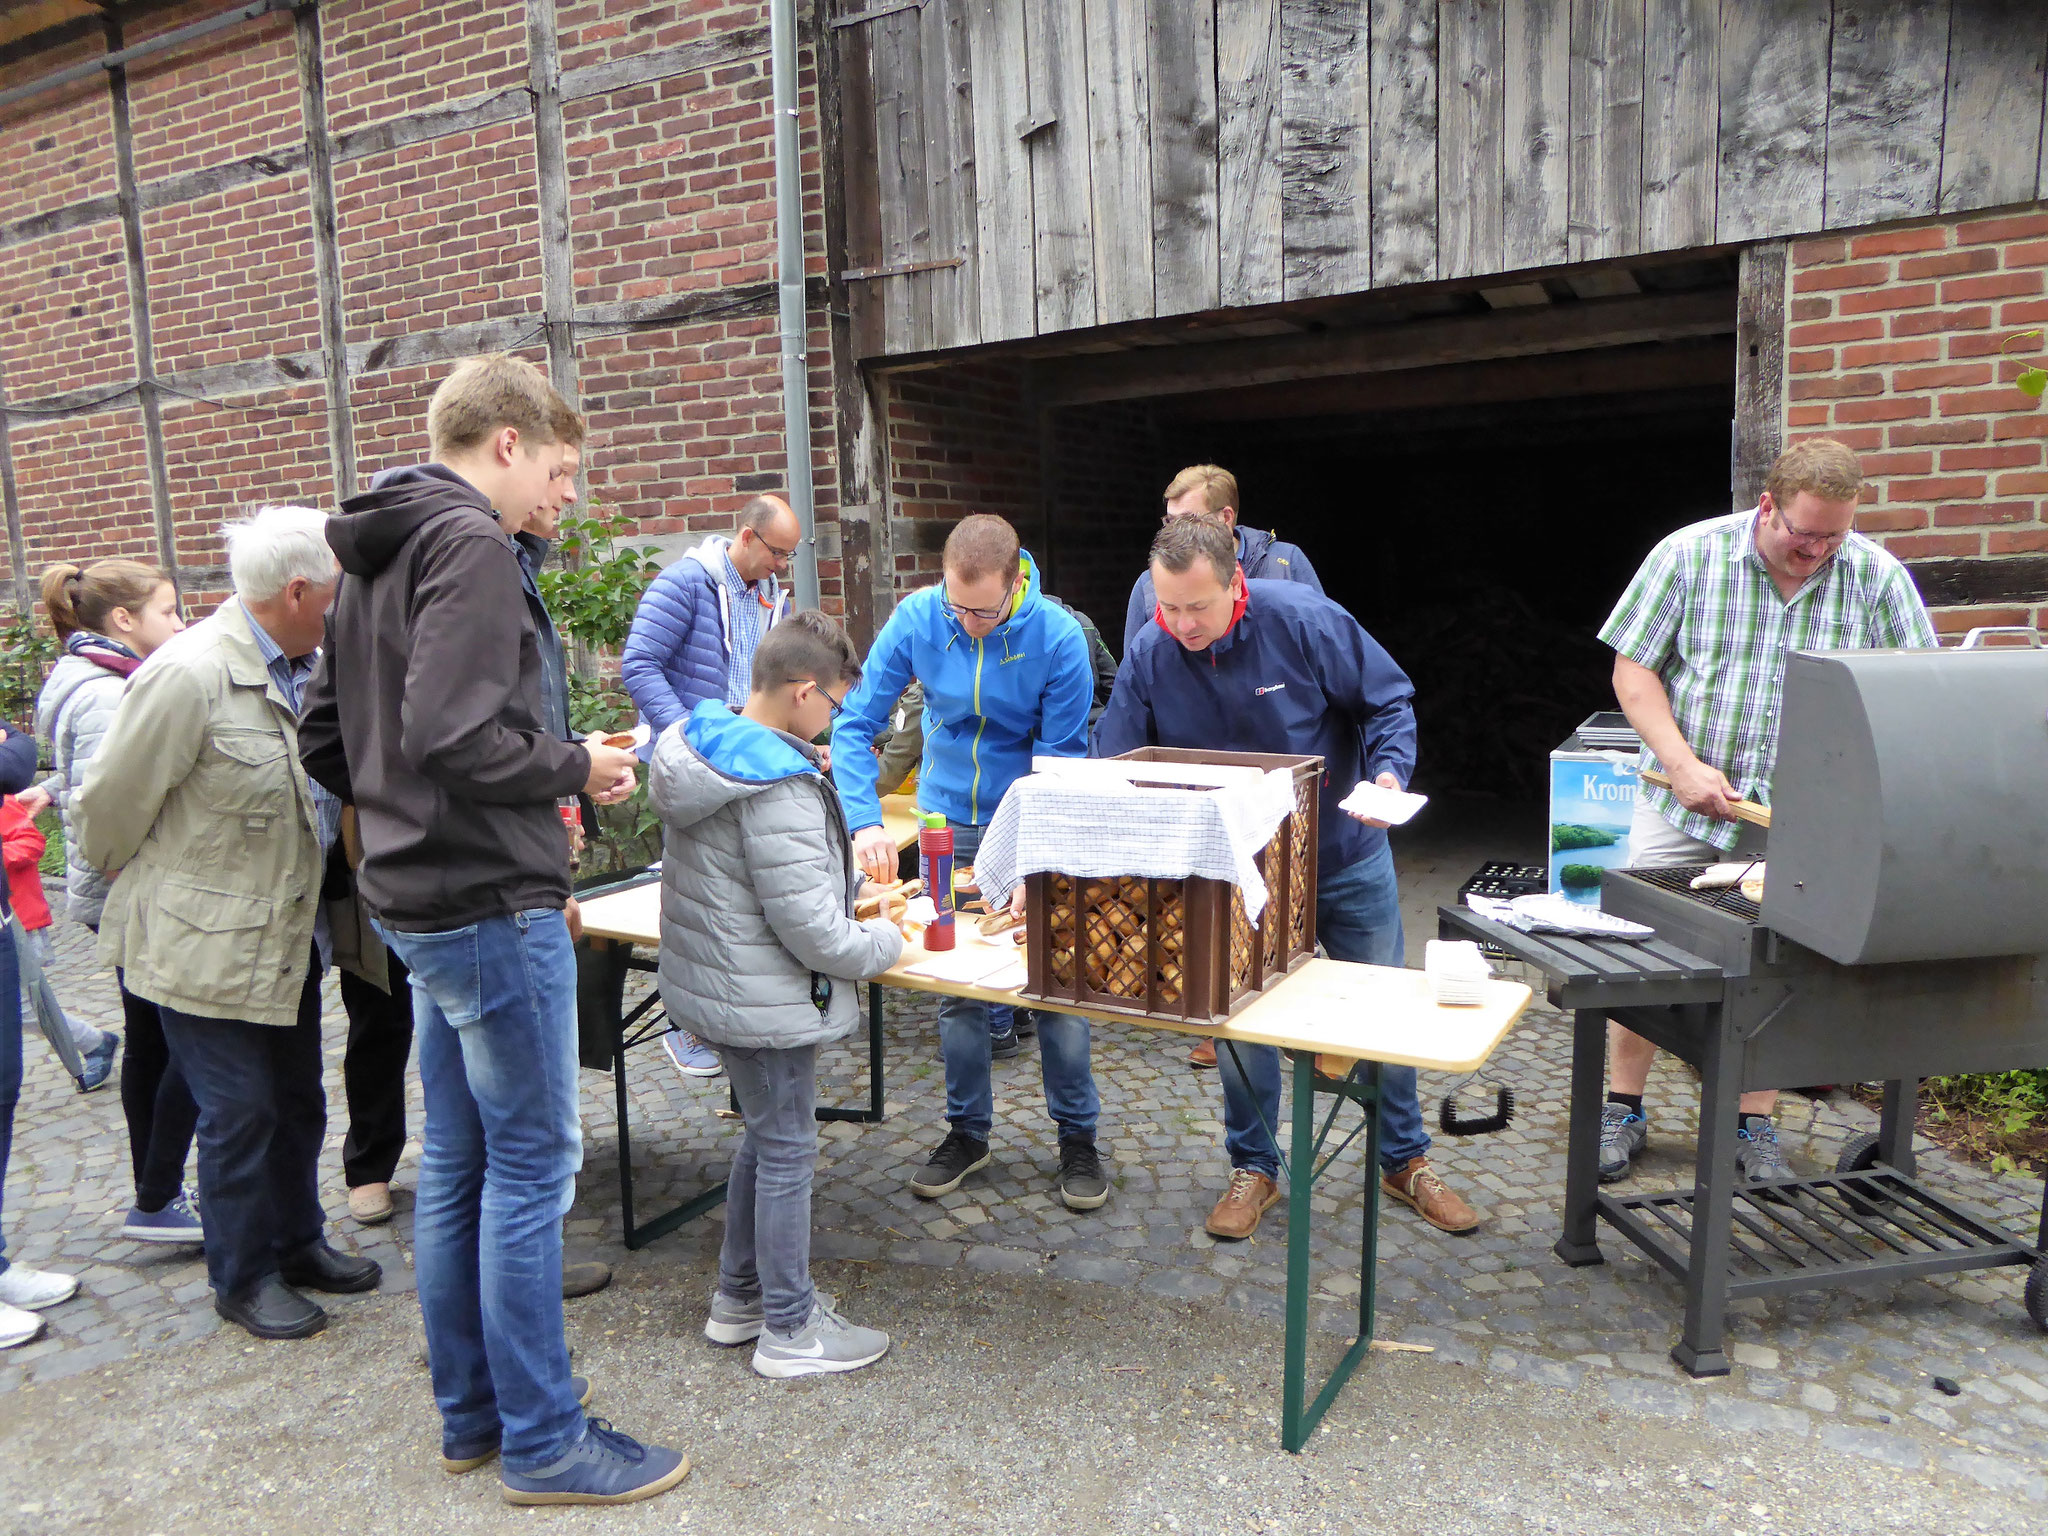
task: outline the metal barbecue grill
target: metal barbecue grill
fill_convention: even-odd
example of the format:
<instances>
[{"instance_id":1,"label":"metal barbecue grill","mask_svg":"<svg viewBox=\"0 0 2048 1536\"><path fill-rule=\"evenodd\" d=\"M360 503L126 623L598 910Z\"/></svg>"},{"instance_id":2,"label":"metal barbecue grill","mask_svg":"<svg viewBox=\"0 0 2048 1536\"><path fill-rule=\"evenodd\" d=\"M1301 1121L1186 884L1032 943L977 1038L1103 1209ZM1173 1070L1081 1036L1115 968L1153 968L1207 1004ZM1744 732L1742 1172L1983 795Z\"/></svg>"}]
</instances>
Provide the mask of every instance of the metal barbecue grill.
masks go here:
<instances>
[{"instance_id":1,"label":"metal barbecue grill","mask_svg":"<svg viewBox=\"0 0 2048 1536\"><path fill-rule=\"evenodd\" d=\"M1528 934L1455 907L1439 909L1444 932L1493 944L1546 974L1552 1003L1574 1013L1572 1104L1563 1233L1554 1249L1568 1265L1600 1263L1597 1222L1603 1218L1685 1283L1687 1313L1673 1357L1695 1376L1726 1373L1723 1327L1726 1300L1864 1280L2031 1263L2025 1303L2036 1324L2048 1330L2048 1197L2033 1245L1916 1181L1911 1136L1919 1078L2048 1064L2048 651L2034 649L1796 654L1788 659L1766 884L1760 905L1736 889L1692 890L1701 866L1613 870L1603 876L1602 909L1656 930L1647 943ZM1597 1182L1608 1018L1701 1068L1702 1085L1694 1188L1655 1194L1608 1193ZM1886 1084L1879 1132L1851 1142L1830 1176L1739 1185L1734 1169L1735 1115L1743 1091L1858 1080Z\"/></svg>"}]
</instances>

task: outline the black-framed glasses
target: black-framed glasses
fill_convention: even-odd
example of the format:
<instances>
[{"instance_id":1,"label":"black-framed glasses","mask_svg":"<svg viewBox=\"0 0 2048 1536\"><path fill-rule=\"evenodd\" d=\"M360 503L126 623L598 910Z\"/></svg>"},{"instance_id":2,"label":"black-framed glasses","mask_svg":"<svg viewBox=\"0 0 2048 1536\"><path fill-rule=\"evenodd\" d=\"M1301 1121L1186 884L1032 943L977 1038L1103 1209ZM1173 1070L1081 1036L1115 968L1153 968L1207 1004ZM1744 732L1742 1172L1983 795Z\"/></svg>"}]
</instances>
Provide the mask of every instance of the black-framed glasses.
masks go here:
<instances>
[{"instance_id":1,"label":"black-framed glasses","mask_svg":"<svg viewBox=\"0 0 2048 1536\"><path fill-rule=\"evenodd\" d=\"M979 608L955 603L948 598L945 605L957 618L964 619L971 618L987 622L999 621L1005 616L1014 593L1017 579L1013 577L1002 601L993 608Z\"/></svg>"},{"instance_id":2,"label":"black-framed glasses","mask_svg":"<svg viewBox=\"0 0 2048 1536\"><path fill-rule=\"evenodd\" d=\"M797 551L795 547L784 549L776 546L756 532L755 537L768 552L775 558L785 562L792 561Z\"/></svg>"},{"instance_id":3,"label":"black-framed glasses","mask_svg":"<svg viewBox=\"0 0 2048 1536\"><path fill-rule=\"evenodd\" d=\"M843 698L836 698L820 684L813 680L813 685L817 692L826 699L831 709L831 718L835 719L844 707Z\"/></svg>"}]
</instances>

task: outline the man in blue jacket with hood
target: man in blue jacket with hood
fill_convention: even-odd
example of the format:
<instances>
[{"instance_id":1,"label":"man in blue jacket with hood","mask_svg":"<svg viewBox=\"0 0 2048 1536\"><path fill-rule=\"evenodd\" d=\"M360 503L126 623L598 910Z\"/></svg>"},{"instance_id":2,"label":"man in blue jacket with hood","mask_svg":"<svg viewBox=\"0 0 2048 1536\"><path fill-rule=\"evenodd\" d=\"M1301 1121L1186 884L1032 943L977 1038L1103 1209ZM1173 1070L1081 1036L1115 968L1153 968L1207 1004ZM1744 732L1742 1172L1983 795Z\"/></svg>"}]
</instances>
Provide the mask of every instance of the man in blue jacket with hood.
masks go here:
<instances>
[{"instance_id":1,"label":"man in blue jacket with hood","mask_svg":"<svg viewBox=\"0 0 2048 1536\"><path fill-rule=\"evenodd\" d=\"M1212 518L1170 520L1153 542L1150 565L1157 594L1156 621L1129 647L1108 707L1095 730L1094 754L1107 757L1149 745L1322 756L1325 766L1319 805L1317 932L1323 947L1338 960L1389 966L1403 965L1404 945L1396 875L1383 823L1352 816L1338 802L1363 778L1399 790L1411 779L1417 756L1409 678L1346 610L1298 583L1245 579L1229 526ZM1270 1128L1279 1123L1281 1079L1277 1048L1241 1045L1222 1053L1226 1138L1234 1172L1205 1226L1217 1237L1246 1239L1278 1198L1279 1155ZM1480 1218L1431 1168L1413 1068L1382 1066L1382 1189L1446 1232L1470 1232Z\"/></svg>"},{"instance_id":2,"label":"man in blue jacket with hood","mask_svg":"<svg viewBox=\"0 0 2048 1536\"><path fill-rule=\"evenodd\" d=\"M1239 488L1235 475L1217 465L1201 463L1180 470L1163 493L1165 520L1188 516L1208 516L1219 520L1234 532L1238 564L1248 578L1292 581L1320 594L1324 590L1304 551L1264 530L1240 526L1238 519ZM1126 654L1153 619L1157 599L1149 566L1137 579L1129 601L1123 647Z\"/></svg>"},{"instance_id":3,"label":"man in blue jacket with hood","mask_svg":"<svg viewBox=\"0 0 2048 1536\"><path fill-rule=\"evenodd\" d=\"M834 728L833 770L860 865L875 880L893 880L899 850L882 825L873 742L888 726L897 700L913 678L923 686L924 751L917 794L920 811L941 813L953 831L956 868L973 863L986 826L1013 781L1029 773L1033 755L1085 756L1092 689L1089 651L1078 621L1042 596L1038 572L1008 522L979 513L961 520L946 541L941 584L914 592L900 602L870 649L860 685L847 700ZM939 1010L950 1132L909 1186L920 1197L937 1199L990 1162L992 1052L986 1004L946 998ZM1088 1022L1068 1015L1043 1015L1038 1023L1046 1107L1060 1130L1060 1196L1069 1209L1094 1210L1106 1202L1109 1188L1094 1145L1099 1103L1091 1071Z\"/></svg>"}]
</instances>

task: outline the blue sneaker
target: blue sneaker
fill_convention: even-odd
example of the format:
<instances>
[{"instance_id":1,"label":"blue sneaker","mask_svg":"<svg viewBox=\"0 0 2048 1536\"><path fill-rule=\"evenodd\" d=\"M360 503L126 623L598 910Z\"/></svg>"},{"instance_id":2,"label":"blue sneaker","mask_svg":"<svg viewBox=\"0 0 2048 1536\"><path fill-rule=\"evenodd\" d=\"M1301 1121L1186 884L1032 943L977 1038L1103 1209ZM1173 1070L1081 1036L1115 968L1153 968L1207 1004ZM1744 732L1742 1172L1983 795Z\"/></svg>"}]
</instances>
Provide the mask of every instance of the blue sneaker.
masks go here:
<instances>
[{"instance_id":1,"label":"blue sneaker","mask_svg":"<svg viewBox=\"0 0 2048 1536\"><path fill-rule=\"evenodd\" d=\"M556 1462L529 1475L501 1467L502 1491L505 1502L521 1505L566 1504L622 1504L652 1498L677 1485L690 1471L689 1459L678 1451L645 1445L612 1428L606 1420L593 1417L586 1420L586 1432L571 1450Z\"/></svg>"},{"instance_id":2,"label":"blue sneaker","mask_svg":"<svg viewBox=\"0 0 2048 1536\"><path fill-rule=\"evenodd\" d=\"M196 1208L196 1198L183 1191L159 1211L147 1213L138 1206L131 1209L120 1230L123 1238L151 1243L204 1246L203 1224Z\"/></svg>"},{"instance_id":3,"label":"blue sneaker","mask_svg":"<svg viewBox=\"0 0 2048 1536\"><path fill-rule=\"evenodd\" d=\"M103 1086L111 1077L120 1044L120 1037L116 1032L103 1031L99 1045L83 1056L84 1070L76 1080L81 1093L90 1093Z\"/></svg>"},{"instance_id":4,"label":"blue sneaker","mask_svg":"<svg viewBox=\"0 0 2048 1536\"><path fill-rule=\"evenodd\" d=\"M474 1470L488 1462L499 1454L500 1436L494 1432L487 1440L481 1439L471 1443L443 1442L442 1468L451 1475L462 1475ZM570 1385L580 1407L587 1407L593 1394L592 1385L588 1377L571 1376Z\"/></svg>"},{"instance_id":5,"label":"blue sneaker","mask_svg":"<svg viewBox=\"0 0 2048 1536\"><path fill-rule=\"evenodd\" d=\"M722 1071L722 1064L714 1051L692 1035L682 1031L675 1031L662 1036L662 1045L678 1071L686 1077L705 1078L719 1075Z\"/></svg>"}]
</instances>

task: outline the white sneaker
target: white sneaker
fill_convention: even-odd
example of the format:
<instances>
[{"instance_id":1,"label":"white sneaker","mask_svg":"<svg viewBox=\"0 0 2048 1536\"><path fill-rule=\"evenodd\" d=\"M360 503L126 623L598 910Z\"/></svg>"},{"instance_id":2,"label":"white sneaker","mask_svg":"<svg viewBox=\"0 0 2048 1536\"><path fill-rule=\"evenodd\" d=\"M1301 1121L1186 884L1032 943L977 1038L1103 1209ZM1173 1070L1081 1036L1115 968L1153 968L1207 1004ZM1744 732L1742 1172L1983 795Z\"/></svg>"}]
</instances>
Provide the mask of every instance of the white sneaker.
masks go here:
<instances>
[{"instance_id":1,"label":"white sneaker","mask_svg":"<svg viewBox=\"0 0 2048 1536\"><path fill-rule=\"evenodd\" d=\"M0 1303L0 1349L15 1347L33 1339L45 1326L44 1320L34 1313Z\"/></svg>"},{"instance_id":2,"label":"white sneaker","mask_svg":"<svg viewBox=\"0 0 2048 1536\"><path fill-rule=\"evenodd\" d=\"M15 1263L0 1274L0 1304L31 1311L39 1311L59 1304L72 1298L79 1290L79 1280L70 1275L33 1270Z\"/></svg>"},{"instance_id":3,"label":"white sneaker","mask_svg":"<svg viewBox=\"0 0 2048 1536\"><path fill-rule=\"evenodd\" d=\"M818 1299L806 1326L794 1335L782 1336L767 1328L759 1336L752 1360L753 1370L770 1379L786 1379L820 1373L852 1371L876 1362L888 1351L891 1341L887 1333L853 1324Z\"/></svg>"}]
</instances>

